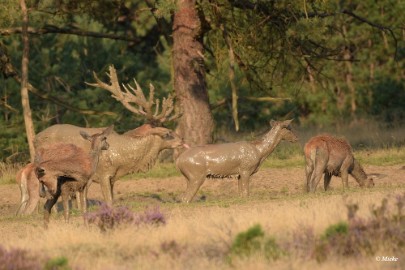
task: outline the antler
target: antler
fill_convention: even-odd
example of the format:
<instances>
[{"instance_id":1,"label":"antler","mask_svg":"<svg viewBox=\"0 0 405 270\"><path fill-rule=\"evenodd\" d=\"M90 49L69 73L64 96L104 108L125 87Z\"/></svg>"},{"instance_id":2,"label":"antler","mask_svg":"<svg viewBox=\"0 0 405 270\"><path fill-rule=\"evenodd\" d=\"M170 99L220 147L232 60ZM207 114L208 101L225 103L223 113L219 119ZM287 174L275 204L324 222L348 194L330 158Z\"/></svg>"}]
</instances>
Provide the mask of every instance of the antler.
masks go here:
<instances>
[{"instance_id":1,"label":"antler","mask_svg":"<svg viewBox=\"0 0 405 270\"><path fill-rule=\"evenodd\" d=\"M154 96L155 90L154 86L150 83L149 99L147 100L141 88L134 78L135 88L128 84L122 84L122 89L120 86L115 68L111 65L107 74L110 80L110 84L102 82L94 72L92 73L97 83L87 83L88 85L104 89L110 92L114 98L123 104L125 108L134 113L145 116L148 122L161 124L165 122L174 120L180 117L180 113L176 112L172 115L171 115L174 109L173 97L170 93L166 98L162 99L161 111L159 114L160 102L159 98L154 101ZM153 105L155 105L155 113L152 112ZM133 104L138 105L140 108L135 108Z\"/></svg>"}]
</instances>

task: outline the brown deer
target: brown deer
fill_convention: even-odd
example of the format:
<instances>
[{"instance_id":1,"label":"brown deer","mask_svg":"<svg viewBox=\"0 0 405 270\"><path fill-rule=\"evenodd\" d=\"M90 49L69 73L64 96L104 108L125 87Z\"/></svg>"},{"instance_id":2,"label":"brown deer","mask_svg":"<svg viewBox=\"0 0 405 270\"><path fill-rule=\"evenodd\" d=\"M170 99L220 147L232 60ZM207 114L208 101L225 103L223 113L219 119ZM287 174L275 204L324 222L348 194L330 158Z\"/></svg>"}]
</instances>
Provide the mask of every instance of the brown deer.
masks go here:
<instances>
[{"instance_id":1,"label":"brown deer","mask_svg":"<svg viewBox=\"0 0 405 270\"><path fill-rule=\"evenodd\" d=\"M266 158L270 155L282 139L291 142L296 142L297 138L290 128L291 120L279 122L272 120L270 123L272 128L261 138L253 142L244 141L232 143L214 144L193 147L186 150L180 155L176 161L177 167L187 180L187 188L183 196L182 200L188 203L192 200L196 193L207 177L220 178L235 176L238 178L238 189L241 196L249 196L249 178L258 171L260 166Z\"/></svg>"},{"instance_id":2,"label":"brown deer","mask_svg":"<svg viewBox=\"0 0 405 270\"><path fill-rule=\"evenodd\" d=\"M348 188L348 174L352 175L357 182L362 187L370 187L374 186L373 175L368 177L359 162L354 158L350 144L344 139L335 137L328 135L319 135L311 138L305 145L304 149L306 164L306 170L307 192L315 192L323 173L324 175L324 187L325 191L328 189L332 176L337 176L341 177L343 185L343 189Z\"/></svg>"},{"instance_id":3,"label":"brown deer","mask_svg":"<svg viewBox=\"0 0 405 270\"><path fill-rule=\"evenodd\" d=\"M84 139L91 142L90 151L84 149L72 144L60 143L49 145L45 148L37 149L36 157L34 162L35 168L35 173L40 183L44 185L51 196L47 200L44 207L45 209L44 219L46 228L49 222L49 218L51 210L60 196L62 197L65 221L69 222L69 205L68 201L71 196L79 191L82 212L86 212L87 208L87 204L85 194L90 180L97 168L101 152L108 149L109 145L107 142L107 138L113 130L113 125L100 133L90 135L83 131L79 133Z\"/></svg>"},{"instance_id":4,"label":"brown deer","mask_svg":"<svg viewBox=\"0 0 405 270\"><path fill-rule=\"evenodd\" d=\"M145 97L142 90L135 80L136 89L129 85L123 85L124 90L120 87L115 69L111 65L109 74L110 84L103 83L95 76L96 83L90 85L97 86L111 92L113 97L120 101L127 109L136 114L143 115L149 123L123 134L114 133L110 135L108 141L110 145L109 150L105 151L99 161L100 165L92 178L94 182L100 183L105 203L112 204L113 200L113 191L114 183L121 177L131 173L149 170L155 163L160 152L165 149L187 146L182 139L172 130L159 126L168 121L176 120L180 115L174 112L173 99L170 95L162 100L161 105L159 100L154 101L154 88L150 84L149 99ZM83 128L71 125L64 124L51 126L38 134L35 139L35 148L46 146L51 143L61 142L61 141L74 144L85 149L89 149L89 146L79 139L79 130L84 130L90 134L100 132L100 128ZM135 108L134 104L140 106Z\"/></svg>"}]
</instances>

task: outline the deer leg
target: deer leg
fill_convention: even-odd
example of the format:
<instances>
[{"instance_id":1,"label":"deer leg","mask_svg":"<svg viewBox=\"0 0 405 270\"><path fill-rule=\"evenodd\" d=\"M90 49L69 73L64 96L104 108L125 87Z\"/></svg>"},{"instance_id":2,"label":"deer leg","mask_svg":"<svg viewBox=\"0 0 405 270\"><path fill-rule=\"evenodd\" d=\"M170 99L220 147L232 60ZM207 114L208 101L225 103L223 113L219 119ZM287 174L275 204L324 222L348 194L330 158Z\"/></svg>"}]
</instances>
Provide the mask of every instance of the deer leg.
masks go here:
<instances>
[{"instance_id":1,"label":"deer leg","mask_svg":"<svg viewBox=\"0 0 405 270\"><path fill-rule=\"evenodd\" d=\"M328 160L327 157L327 153L326 153L320 149L316 149L313 151L311 151L311 157L310 157L313 164L313 170L311 175L310 184L310 190L311 192L315 192L318 185L322 177L322 175L326 170Z\"/></svg>"},{"instance_id":2,"label":"deer leg","mask_svg":"<svg viewBox=\"0 0 405 270\"><path fill-rule=\"evenodd\" d=\"M348 188L348 172L346 171L341 171L341 177L343 186L343 190L349 189Z\"/></svg>"},{"instance_id":3,"label":"deer leg","mask_svg":"<svg viewBox=\"0 0 405 270\"><path fill-rule=\"evenodd\" d=\"M112 177L108 176L100 179L100 184L102 193L105 203L111 206L113 203L112 187L111 180L112 182Z\"/></svg>"},{"instance_id":4,"label":"deer leg","mask_svg":"<svg viewBox=\"0 0 405 270\"><path fill-rule=\"evenodd\" d=\"M75 194L76 207L81 211L82 211L83 207L83 206L80 196L80 192L78 191L76 191Z\"/></svg>"},{"instance_id":5,"label":"deer leg","mask_svg":"<svg viewBox=\"0 0 405 270\"><path fill-rule=\"evenodd\" d=\"M249 182L250 174L241 174L239 178L238 179L238 185L239 195L242 197L248 197L249 195Z\"/></svg>"},{"instance_id":6,"label":"deer leg","mask_svg":"<svg viewBox=\"0 0 405 270\"><path fill-rule=\"evenodd\" d=\"M51 210L56 203L59 197L59 194L52 197L52 198L47 200L44 206L44 226L46 230L48 227Z\"/></svg>"},{"instance_id":7,"label":"deer leg","mask_svg":"<svg viewBox=\"0 0 405 270\"><path fill-rule=\"evenodd\" d=\"M311 192L315 192L318 185L320 181L325 170L326 164L322 164L319 162L318 162L315 167L313 172L311 176L311 181L310 179L311 185L310 190Z\"/></svg>"},{"instance_id":8,"label":"deer leg","mask_svg":"<svg viewBox=\"0 0 405 270\"><path fill-rule=\"evenodd\" d=\"M27 204L23 212L25 214L29 214L33 213L39 204L39 197L31 196L29 199Z\"/></svg>"},{"instance_id":9,"label":"deer leg","mask_svg":"<svg viewBox=\"0 0 405 270\"><path fill-rule=\"evenodd\" d=\"M328 188L332 177L332 175L328 173L325 173L324 178L324 189L326 192Z\"/></svg>"},{"instance_id":10,"label":"deer leg","mask_svg":"<svg viewBox=\"0 0 405 270\"><path fill-rule=\"evenodd\" d=\"M192 202L191 201L194 197L205 180L205 174L195 177L190 177L188 180L187 184L187 188L183 196L182 201L188 203Z\"/></svg>"},{"instance_id":11,"label":"deer leg","mask_svg":"<svg viewBox=\"0 0 405 270\"><path fill-rule=\"evenodd\" d=\"M25 213L25 211L27 204L29 200L27 185L27 181L26 179L24 184L24 181L21 181L21 185L19 185L21 194L21 200L20 205L17 210L16 214L17 216L21 214Z\"/></svg>"},{"instance_id":12,"label":"deer leg","mask_svg":"<svg viewBox=\"0 0 405 270\"><path fill-rule=\"evenodd\" d=\"M63 192L62 190L62 195L61 193L63 205L64 211L64 218L66 223L70 222L69 221L70 208L69 205L69 198L70 200L69 192Z\"/></svg>"},{"instance_id":13,"label":"deer leg","mask_svg":"<svg viewBox=\"0 0 405 270\"><path fill-rule=\"evenodd\" d=\"M310 192L311 190L311 178L314 171L314 167L312 161L307 161L307 164L305 168L306 178L306 188L307 192Z\"/></svg>"}]
</instances>

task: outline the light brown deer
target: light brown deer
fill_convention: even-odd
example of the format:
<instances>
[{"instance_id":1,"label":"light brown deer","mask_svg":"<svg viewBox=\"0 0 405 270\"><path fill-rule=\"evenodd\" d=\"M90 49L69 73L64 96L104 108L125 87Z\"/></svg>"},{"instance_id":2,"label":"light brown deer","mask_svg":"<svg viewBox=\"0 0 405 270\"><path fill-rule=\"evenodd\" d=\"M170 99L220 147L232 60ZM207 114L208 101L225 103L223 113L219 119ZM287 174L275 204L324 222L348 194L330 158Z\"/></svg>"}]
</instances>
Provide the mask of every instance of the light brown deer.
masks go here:
<instances>
[{"instance_id":1,"label":"light brown deer","mask_svg":"<svg viewBox=\"0 0 405 270\"><path fill-rule=\"evenodd\" d=\"M235 176L238 178L238 189L241 196L249 196L249 178L258 171L260 166L266 158L270 155L282 139L291 142L296 142L297 138L290 128L291 120L279 122L272 120L270 123L272 128L261 138L253 142L244 141L232 143L203 145L203 146L192 147L183 152L176 161L177 167L187 180L187 188L182 199L185 202L189 203L193 198L207 177L221 178Z\"/></svg>"},{"instance_id":2,"label":"light brown deer","mask_svg":"<svg viewBox=\"0 0 405 270\"><path fill-rule=\"evenodd\" d=\"M120 101L127 109L136 114L143 115L149 123L123 134L112 133L109 137L109 142L110 146L109 150L105 151L100 159L100 164L96 172L92 178L94 182L100 183L105 203L112 204L113 200L113 191L114 183L121 177L131 173L149 170L155 163L160 152L165 149L187 146L182 139L172 130L159 126L168 121L176 120L180 115L174 112L173 99L170 95L161 102L157 99L154 102L154 89L152 85L150 86L149 99L145 97L142 90L135 80L136 89L129 85L124 85L122 90L115 70L111 65L109 74L110 84L104 83L94 74L96 83L91 85L96 86L111 92L113 97ZM64 125L54 125L37 134L35 141L36 148L42 147L51 143L62 142L71 143L89 150L89 146L79 139L78 130L84 130L90 134L100 132L100 128L83 128L66 124Z\"/></svg>"},{"instance_id":3,"label":"light brown deer","mask_svg":"<svg viewBox=\"0 0 405 270\"><path fill-rule=\"evenodd\" d=\"M304 149L306 164L306 170L307 192L315 192L322 176L324 173L324 187L325 191L328 189L332 176L337 176L341 177L344 189L348 188L348 174L352 175L357 182L362 187L370 187L374 186L374 175L367 176L367 175L358 161L354 158L350 144L344 139L335 137L328 135L319 135L310 139L305 145Z\"/></svg>"},{"instance_id":4,"label":"light brown deer","mask_svg":"<svg viewBox=\"0 0 405 270\"><path fill-rule=\"evenodd\" d=\"M35 173L40 183L44 185L51 196L46 202L44 208L45 208L44 219L46 228L49 222L49 218L51 210L60 196L62 197L65 221L69 222L69 205L68 201L73 194L79 191L82 212L86 212L87 208L87 204L85 194L87 190L89 182L98 167L101 151L108 150L109 146L107 142L107 138L113 130L113 125L100 133L90 135L83 131L79 133L84 139L90 141L90 151L84 149L72 144L60 143L49 145L45 148L37 149L36 157L34 162L35 168Z\"/></svg>"}]
</instances>

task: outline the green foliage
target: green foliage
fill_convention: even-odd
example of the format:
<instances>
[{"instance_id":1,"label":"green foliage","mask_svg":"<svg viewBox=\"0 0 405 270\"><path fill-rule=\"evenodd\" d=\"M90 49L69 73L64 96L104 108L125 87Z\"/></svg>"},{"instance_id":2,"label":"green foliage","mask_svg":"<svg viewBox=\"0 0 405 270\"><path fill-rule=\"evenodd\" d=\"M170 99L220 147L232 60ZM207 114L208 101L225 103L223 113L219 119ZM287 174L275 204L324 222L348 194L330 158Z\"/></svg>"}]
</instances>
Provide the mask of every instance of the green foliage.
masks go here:
<instances>
[{"instance_id":1,"label":"green foliage","mask_svg":"<svg viewBox=\"0 0 405 270\"><path fill-rule=\"evenodd\" d=\"M327 228L326 229L324 233L321 237L321 239L327 239L325 240L335 237L341 237L348 234L348 224L345 222L341 221L341 222L332 225Z\"/></svg>"},{"instance_id":2,"label":"green foliage","mask_svg":"<svg viewBox=\"0 0 405 270\"><path fill-rule=\"evenodd\" d=\"M253 253L258 251L261 247L261 243L263 236L264 238L264 233L261 227L261 225L257 224L249 228L246 232L242 232L237 235L231 247L231 253L233 253L239 256L249 256Z\"/></svg>"},{"instance_id":3,"label":"green foliage","mask_svg":"<svg viewBox=\"0 0 405 270\"><path fill-rule=\"evenodd\" d=\"M274 238L269 237L265 237L265 233L262 229L260 224L256 224L248 229L247 231L239 233L232 244L230 251L230 255L235 255L241 257L248 257L259 252L261 252L267 259L271 260L275 260L280 258L284 253L276 242Z\"/></svg>"},{"instance_id":4,"label":"green foliage","mask_svg":"<svg viewBox=\"0 0 405 270\"><path fill-rule=\"evenodd\" d=\"M73 269L69 266L68 260L67 258L62 256L63 257L58 257L50 259L46 262L44 266L44 270L69 270Z\"/></svg>"}]
</instances>

